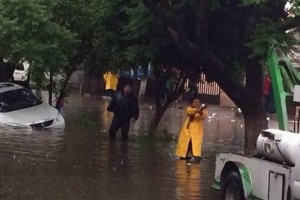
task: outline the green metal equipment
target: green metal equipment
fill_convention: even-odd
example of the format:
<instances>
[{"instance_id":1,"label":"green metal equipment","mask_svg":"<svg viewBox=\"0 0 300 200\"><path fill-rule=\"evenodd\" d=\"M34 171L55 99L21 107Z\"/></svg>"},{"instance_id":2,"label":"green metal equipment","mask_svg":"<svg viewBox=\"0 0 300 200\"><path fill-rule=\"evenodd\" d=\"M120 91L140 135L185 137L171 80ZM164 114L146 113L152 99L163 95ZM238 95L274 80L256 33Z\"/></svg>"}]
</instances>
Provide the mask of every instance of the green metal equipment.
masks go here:
<instances>
[{"instance_id":1,"label":"green metal equipment","mask_svg":"<svg viewBox=\"0 0 300 200\"><path fill-rule=\"evenodd\" d=\"M288 118L286 96L292 96L294 91L294 86L300 84L300 77L299 72L295 69L287 56L282 52L278 50L273 47L270 51L267 61L267 65L268 65L272 82L272 86L275 103L276 110L279 127L280 130L284 130L288 131ZM280 63L279 61L280 58Z\"/></svg>"}]
</instances>

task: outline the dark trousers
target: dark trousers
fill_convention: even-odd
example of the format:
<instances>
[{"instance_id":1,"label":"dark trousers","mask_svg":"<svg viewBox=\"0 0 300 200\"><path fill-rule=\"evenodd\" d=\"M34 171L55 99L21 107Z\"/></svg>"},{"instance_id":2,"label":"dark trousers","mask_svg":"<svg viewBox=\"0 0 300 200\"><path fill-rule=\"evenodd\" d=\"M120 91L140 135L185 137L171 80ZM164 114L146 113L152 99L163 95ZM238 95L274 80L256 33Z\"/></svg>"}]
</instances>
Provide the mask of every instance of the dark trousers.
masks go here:
<instances>
[{"instance_id":1,"label":"dark trousers","mask_svg":"<svg viewBox=\"0 0 300 200\"><path fill-rule=\"evenodd\" d=\"M116 135L117 131L121 128L121 139L123 140L127 140L128 138L128 134L130 127L130 119L120 119L119 117L115 116L114 115L109 131L110 139L116 139Z\"/></svg>"},{"instance_id":2,"label":"dark trousers","mask_svg":"<svg viewBox=\"0 0 300 200\"><path fill-rule=\"evenodd\" d=\"M108 96L113 97L115 93L115 90L109 89L107 90L105 90L105 94Z\"/></svg>"},{"instance_id":3,"label":"dark trousers","mask_svg":"<svg viewBox=\"0 0 300 200\"><path fill-rule=\"evenodd\" d=\"M272 95L264 95L264 101L265 111L266 111L270 114L276 113L275 104L274 100Z\"/></svg>"}]
</instances>

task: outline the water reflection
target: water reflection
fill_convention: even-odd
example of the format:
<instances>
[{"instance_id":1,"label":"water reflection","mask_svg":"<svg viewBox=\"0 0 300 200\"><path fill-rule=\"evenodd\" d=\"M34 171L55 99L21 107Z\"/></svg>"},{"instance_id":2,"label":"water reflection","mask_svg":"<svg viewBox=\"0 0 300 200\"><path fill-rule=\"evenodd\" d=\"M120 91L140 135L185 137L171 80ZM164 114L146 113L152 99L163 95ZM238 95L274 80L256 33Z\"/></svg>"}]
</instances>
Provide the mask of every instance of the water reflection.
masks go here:
<instances>
[{"instance_id":1,"label":"water reflection","mask_svg":"<svg viewBox=\"0 0 300 200\"><path fill-rule=\"evenodd\" d=\"M28 128L28 129L3 128L0 133L0 159L12 159L18 162L22 162L34 164L37 162L45 163L46 162L56 162L57 156L57 152L61 145L63 130L37 130Z\"/></svg>"},{"instance_id":2,"label":"water reflection","mask_svg":"<svg viewBox=\"0 0 300 200\"><path fill-rule=\"evenodd\" d=\"M181 128L181 124L185 118L185 112L183 108L182 107L178 108L177 108L173 105L171 105L168 109L168 110L163 116L158 127L158 129L161 133L161 131L166 131L170 133L177 134L178 130L182 129ZM155 113L155 109L153 104L145 103L147 104L144 104L140 105L140 117L138 121L132 126L132 132L142 134L147 132L152 118L154 117Z\"/></svg>"},{"instance_id":3,"label":"water reflection","mask_svg":"<svg viewBox=\"0 0 300 200\"><path fill-rule=\"evenodd\" d=\"M176 189L176 195L180 198L178 199L193 200L199 198L201 187L200 183L201 175L200 165L192 164L188 164L184 161L180 160L176 162L176 182L177 180Z\"/></svg>"}]
</instances>

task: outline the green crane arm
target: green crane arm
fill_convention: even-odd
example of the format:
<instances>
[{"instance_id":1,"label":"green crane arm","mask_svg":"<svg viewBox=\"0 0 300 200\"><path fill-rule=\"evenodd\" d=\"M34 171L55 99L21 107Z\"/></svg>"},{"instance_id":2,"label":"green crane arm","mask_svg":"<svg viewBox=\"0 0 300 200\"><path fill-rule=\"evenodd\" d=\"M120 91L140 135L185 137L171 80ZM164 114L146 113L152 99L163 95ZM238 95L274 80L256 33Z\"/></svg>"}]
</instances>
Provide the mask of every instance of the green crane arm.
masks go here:
<instances>
[{"instance_id":1,"label":"green crane arm","mask_svg":"<svg viewBox=\"0 0 300 200\"><path fill-rule=\"evenodd\" d=\"M283 82L281 74L280 66L278 62L278 57L274 49L275 48L271 48L268 58L267 63L269 69L272 82L272 86L275 102L275 104L277 115L279 127L280 130L288 130L288 120L286 104L286 92L284 91Z\"/></svg>"}]
</instances>

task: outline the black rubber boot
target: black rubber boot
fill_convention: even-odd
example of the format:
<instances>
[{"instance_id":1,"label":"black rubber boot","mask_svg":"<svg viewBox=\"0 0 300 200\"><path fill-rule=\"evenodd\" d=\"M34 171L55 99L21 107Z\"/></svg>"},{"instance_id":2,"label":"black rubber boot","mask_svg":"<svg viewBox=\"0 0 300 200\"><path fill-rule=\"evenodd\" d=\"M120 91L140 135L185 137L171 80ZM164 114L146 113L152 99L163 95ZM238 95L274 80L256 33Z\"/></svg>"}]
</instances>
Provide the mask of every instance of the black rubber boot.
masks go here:
<instances>
[{"instance_id":1,"label":"black rubber boot","mask_svg":"<svg viewBox=\"0 0 300 200\"><path fill-rule=\"evenodd\" d=\"M202 158L198 156L195 156L191 157L189 160L188 158L186 162L189 163L200 163L201 159Z\"/></svg>"}]
</instances>

